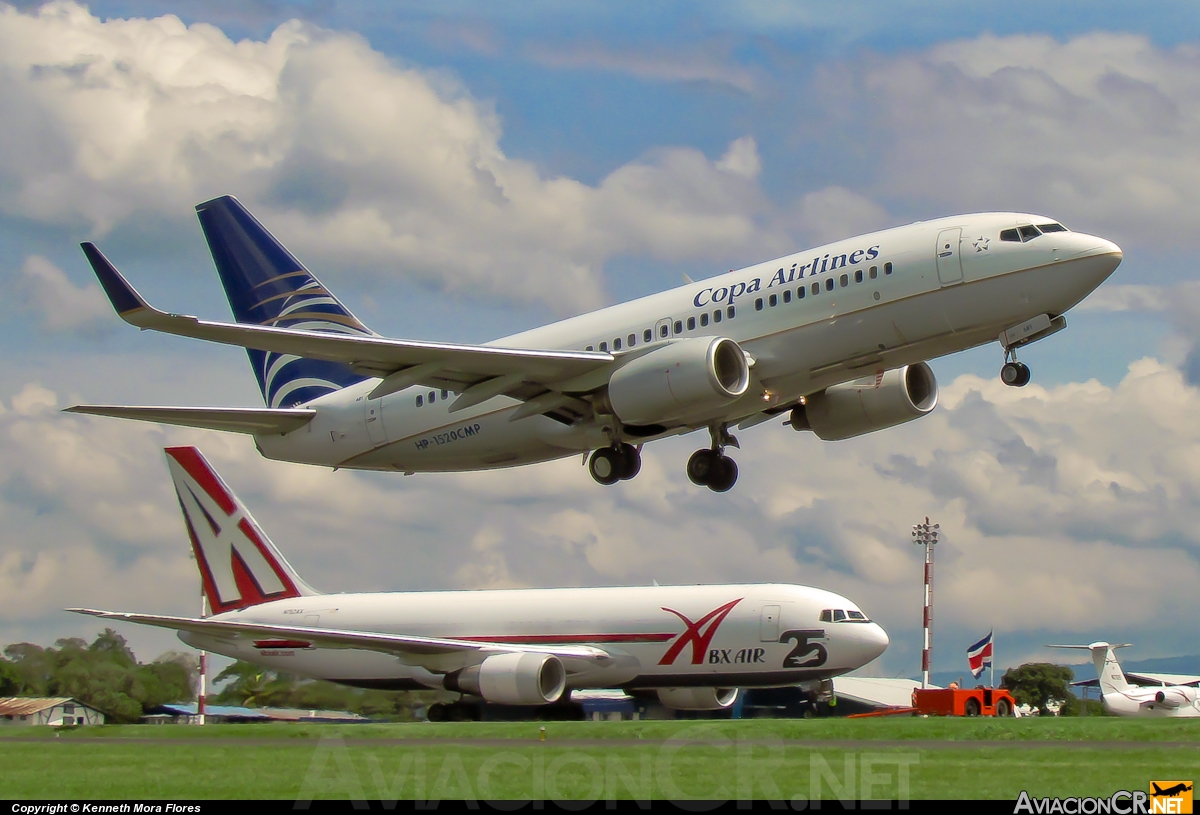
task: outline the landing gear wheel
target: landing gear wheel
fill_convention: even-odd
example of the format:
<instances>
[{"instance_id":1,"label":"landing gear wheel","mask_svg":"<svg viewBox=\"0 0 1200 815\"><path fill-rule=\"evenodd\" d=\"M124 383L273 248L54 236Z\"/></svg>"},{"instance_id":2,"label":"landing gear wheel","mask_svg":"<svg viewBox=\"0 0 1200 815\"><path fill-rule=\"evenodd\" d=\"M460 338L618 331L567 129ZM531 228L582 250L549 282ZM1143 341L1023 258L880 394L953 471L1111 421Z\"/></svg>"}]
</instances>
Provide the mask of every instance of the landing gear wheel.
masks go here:
<instances>
[{"instance_id":1,"label":"landing gear wheel","mask_svg":"<svg viewBox=\"0 0 1200 815\"><path fill-rule=\"evenodd\" d=\"M689 458L686 469L688 479L698 486L707 486L714 468L714 463L720 455L715 451L708 449L698 450Z\"/></svg>"},{"instance_id":2,"label":"landing gear wheel","mask_svg":"<svg viewBox=\"0 0 1200 815\"><path fill-rule=\"evenodd\" d=\"M600 448L593 453L589 461L589 472L595 481L606 486L614 484L621 479L624 468L625 458L619 451L611 448Z\"/></svg>"},{"instance_id":3,"label":"landing gear wheel","mask_svg":"<svg viewBox=\"0 0 1200 815\"><path fill-rule=\"evenodd\" d=\"M1005 363L1002 367L1000 374L1000 378L1004 384L1014 387L1022 387L1028 384L1031 378L1031 372L1028 366L1019 362L1014 361Z\"/></svg>"},{"instance_id":4,"label":"landing gear wheel","mask_svg":"<svg viewBox=\"0 0 1200 815\"><path fill-rule=\"evenodd\" d=\"M446 720L446 706L441 703L434 703L427 708L426 715L427 720L431 722L442 722Z\"/></svg>"},{"instance_id":5,"label":"landing gear wheel","mask_svg":"<svg viewBox=\"0 0 1200 815\"><path fill-rule=\"evenodd\" d=\"M641 464L641 460L640 451L632 445L628 444L622 444L619 449L621 460L621 480L629 480L633 478L640 472Z\"/></svg>"},{"instance_id":6,"label":"landing gear wheel","mask_svg":"<svg viewBox=\"0 0 1200 815\"><path fill-rule=\"evenodd\" d=\"M732 488L738 479L738 469L736 463L729 457L721 455L717 457L709 476L708 488L714 492L725 492Z\"/></svg>"}]
</instances>

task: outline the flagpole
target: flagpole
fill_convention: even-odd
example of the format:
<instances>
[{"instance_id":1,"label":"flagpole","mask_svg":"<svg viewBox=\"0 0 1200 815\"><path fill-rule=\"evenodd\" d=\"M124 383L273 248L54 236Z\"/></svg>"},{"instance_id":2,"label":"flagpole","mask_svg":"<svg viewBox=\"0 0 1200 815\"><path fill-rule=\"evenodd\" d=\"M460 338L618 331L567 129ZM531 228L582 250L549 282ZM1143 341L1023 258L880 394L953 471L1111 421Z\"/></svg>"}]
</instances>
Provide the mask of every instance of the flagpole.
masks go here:
<instances>
[{"instance_id":1,"label":"flagpole","mask_svg":"<svg viewBox=\"0 0 1200 815\"><path fill-rule=\"evenodd\" d=\"M991 671L990 674L990 685L993 689L996 687L994 674L995 670L995 659L996 661L995 652L996 652L995 645L994 627L992 633L992 658L990 666Z\"/></svg>"}]
</instances>

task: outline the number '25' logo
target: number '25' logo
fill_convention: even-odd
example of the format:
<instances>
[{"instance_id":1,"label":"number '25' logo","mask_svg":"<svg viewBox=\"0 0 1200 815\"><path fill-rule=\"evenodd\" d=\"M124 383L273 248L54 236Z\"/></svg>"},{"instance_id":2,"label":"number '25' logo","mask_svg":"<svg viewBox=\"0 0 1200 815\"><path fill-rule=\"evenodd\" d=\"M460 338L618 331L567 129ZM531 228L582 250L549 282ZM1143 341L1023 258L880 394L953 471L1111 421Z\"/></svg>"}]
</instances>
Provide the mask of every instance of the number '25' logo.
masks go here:
<instances>
[{"instance_id":1,"label":"number '25' logo","mask_svg":"<svg viewBox=\"0 0 1200 815\"><path fill-rule=\"evenodd\" d=\"M796 645L783 660L783 668L819 667L827 662L828 654L827 650L823 645L808 641L812 639L825 639L825 633L823 629L808 629L804 630L790 630L783 633L779 639L780 644L795 641Z\"/></svg>"}]
</instances>

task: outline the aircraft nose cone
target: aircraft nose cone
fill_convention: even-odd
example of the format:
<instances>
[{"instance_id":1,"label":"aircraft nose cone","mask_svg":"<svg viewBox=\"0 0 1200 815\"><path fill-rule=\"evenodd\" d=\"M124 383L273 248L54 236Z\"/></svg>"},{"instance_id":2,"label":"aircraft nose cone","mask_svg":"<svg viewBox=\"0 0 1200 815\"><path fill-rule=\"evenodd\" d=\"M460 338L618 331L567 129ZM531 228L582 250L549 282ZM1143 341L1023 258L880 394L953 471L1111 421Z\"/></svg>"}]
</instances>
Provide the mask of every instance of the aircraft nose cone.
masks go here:
<instances>
[{"instance_id":1,"label":"aircraft nose cone","mask_svg":"<svg viewBox=\"0 0 1200 815\"><path fill-rule=\"evenodd\" d=\"M889 637L882 627L873 623L855 625L855 645L856 661L859 666L867 664L882 654L890 643Z\"/></svg>"},{"instance_id":2,"label":"aircraft nose cone","mask_svg":"<svg viewBox=\"0 0 1200 815\"><path fill-rule=\"evenodd\" d=\"M890 640L885 630L876 623L871 623L868 627L867 635L866 639L868 644L868 648L871 654L871 659L876 658L884 652L890 643Z\"/></svg>"},{"instance_id":3,"label":"aircraft nose cone","mask_svg":"<svg viewBox=\"0 0 1200 815\"><path fill-rule=\"evenodd\" d=\"M1096 253L1101 254L1112 255L1119 263L1123 258L1123 252L1119 246L1113 242L1105 239L1100 239L1100 245Z\"/></svg>"},{"instance_id":4,"label":"aircraft nose cone","mask_svg":"<svg viewBox=\"0 0 1200 815\"><path fill-rule=\"evenodd\" d=\"M1112 257L1118 265L1123 258L1123 252L1119 246L1111 241L1097 236L1085 235L1080 235L1081 242L1076 244L1076 257Z\"/></svg>"}]
</instances>

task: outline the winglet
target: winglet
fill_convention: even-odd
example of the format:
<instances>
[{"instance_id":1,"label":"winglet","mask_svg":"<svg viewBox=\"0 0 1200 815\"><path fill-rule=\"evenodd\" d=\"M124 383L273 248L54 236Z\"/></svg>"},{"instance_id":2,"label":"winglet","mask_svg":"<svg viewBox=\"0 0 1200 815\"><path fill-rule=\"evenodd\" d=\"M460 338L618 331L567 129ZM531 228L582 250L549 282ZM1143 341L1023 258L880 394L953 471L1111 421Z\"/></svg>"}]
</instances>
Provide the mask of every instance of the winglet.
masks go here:
<instances>
[{"instance_id":1,"label":"winglet","mask_svg":"<svg viewBox=\"0 0 1200 815\"><path fill-rule=\"evenodd\" d=\"M112 264L100 251L94 243L84 242L81 247L100 283L117 313L123 318L128 314L139 310L150 309L149 305L123 277Z\"/></svg>"}]
</instances>

